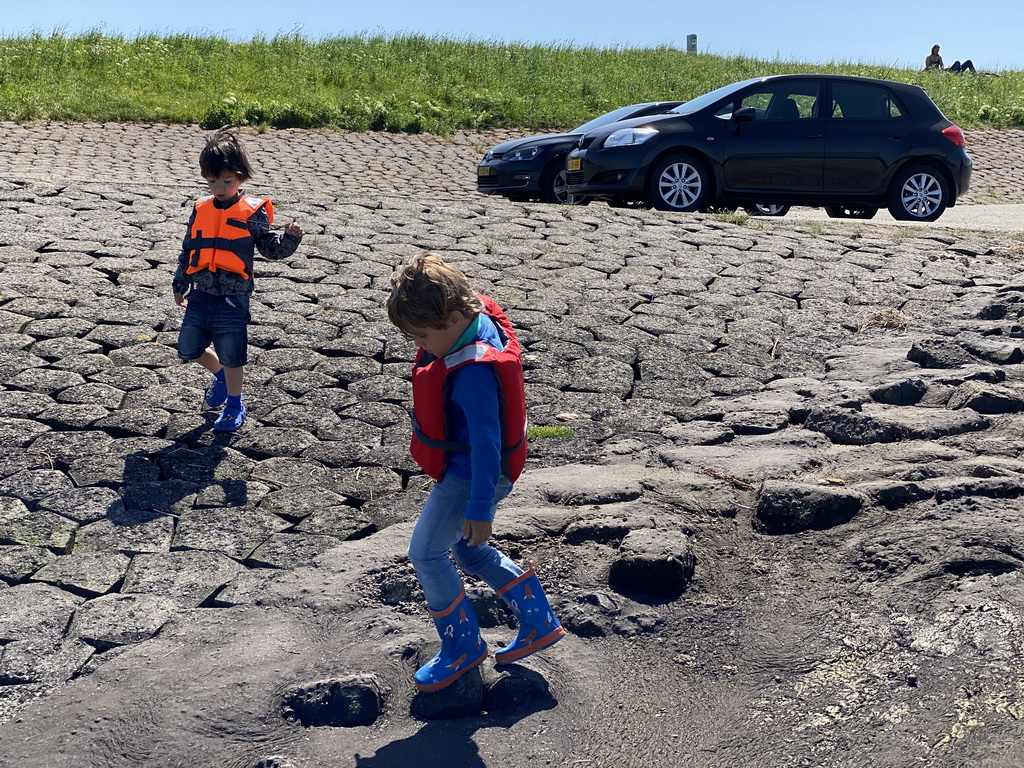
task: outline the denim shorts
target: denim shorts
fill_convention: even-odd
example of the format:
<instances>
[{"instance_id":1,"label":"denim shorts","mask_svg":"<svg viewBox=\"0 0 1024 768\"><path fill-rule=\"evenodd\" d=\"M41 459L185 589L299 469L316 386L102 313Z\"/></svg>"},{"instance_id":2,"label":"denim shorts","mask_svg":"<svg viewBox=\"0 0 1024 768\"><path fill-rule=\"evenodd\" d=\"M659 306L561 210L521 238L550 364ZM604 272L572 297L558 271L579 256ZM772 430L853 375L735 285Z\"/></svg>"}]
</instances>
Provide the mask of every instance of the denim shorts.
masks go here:
<instances>
[{"instance_id":1,"label":"denim shorts","mask_svg":"<svg viewBox=\"0 0 1024 768\"><path fill-rule=\"evenodd\" d=\"M242 367L248 363L247 350L248 343L247 326L250 320L250 297L246 294L236 294L228 296L217 296L196 290L189 295L184 316L178 338L178 354L183 361L193 361L199 358L212 343L222 365L231 368Z\"/></svg>"}]
</instances>

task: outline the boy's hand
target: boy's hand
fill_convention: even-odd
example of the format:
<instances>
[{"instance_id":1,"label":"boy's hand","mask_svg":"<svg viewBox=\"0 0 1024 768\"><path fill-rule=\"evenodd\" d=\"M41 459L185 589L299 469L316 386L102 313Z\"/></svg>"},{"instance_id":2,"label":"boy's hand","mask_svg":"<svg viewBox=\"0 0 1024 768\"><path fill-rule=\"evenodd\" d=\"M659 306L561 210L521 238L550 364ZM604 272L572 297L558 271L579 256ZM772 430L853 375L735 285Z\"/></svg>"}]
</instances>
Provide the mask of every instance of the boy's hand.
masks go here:
<instances>
[{"instance_id":1,"label":"boy's hand","mask_svg":"<svg viewBox=\"0 0 1024 768\"><path fill-rule=\"evenodd\" d=\"M492 532L492 523L488 521L467 520L464 521L463 532L463 538L468 539L468 546L478 546L487 542Z\"/></svg>"},{"instance_id":2,"label":"boy's hand","mask_svg":"<svg viewBox=\"0 0 1024 768\"><path fill-rule=\"evenodd\" d=\"M284 228L285 233L297 237L302 237L304 234L304 230L295 222L293 221L286 224Z\"/></svg>"},{"instance_id":3,"label":"boy's hand","mask_svg":"<svg viewBox=\"0 0 1024 768\"><path fill-rule=\"evenodd\" d=\"M185 307L185 296L181 293L175 292L173 293L175 303L180 307Z\"/></svg>"}]
</instances>

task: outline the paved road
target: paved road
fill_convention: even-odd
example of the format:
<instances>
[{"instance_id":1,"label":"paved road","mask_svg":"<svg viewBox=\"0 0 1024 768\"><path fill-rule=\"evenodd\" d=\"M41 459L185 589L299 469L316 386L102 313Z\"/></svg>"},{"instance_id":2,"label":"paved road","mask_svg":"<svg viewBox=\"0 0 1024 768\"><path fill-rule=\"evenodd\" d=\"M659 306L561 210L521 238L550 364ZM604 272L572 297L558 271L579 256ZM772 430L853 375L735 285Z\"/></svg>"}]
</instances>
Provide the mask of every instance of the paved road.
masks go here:
<instances>
[{"instance_id":1,"label":"paved road","mask_svg":"<svg viewBox=\"0 0 1024 768\"><path fill-rule=\"evenodd\" d=\"M447 136L286 130L261 134L249 130L246 140L261 172L253 183L266 189L317 191L336 194L411 197L425 195L434 200L456 199L489 200L475 190L475 167L485 150L494 144L526 134L512 131L460 132ZM197 163L205 132L195 126L99 124L73 125L60 124L22 125L0 122L0 178L20 182L106 181L134 188L146 184L187 185L197 191L202 188ZM975 163L971 189L962 202L990 204L1024 202L1024 131L978 131L966 131L968 149Z\"/></svg>"},{"instance_id":2,"label":"paved road","mask_svg":"<svg viewBox=\"0 0 1024 768\"><path fill-rule=\"evenodd\" d=\"M871 223L915 227L926 230L938 227L985 232L1024 233L1024 205L1011 203L990 205L959 205L947 210L937 222L925 224L894 220L886 210L880 210ZM785 218L799 220L836 222L827 217L822 208L793 208Z\"/></svg>"}]
</instances>

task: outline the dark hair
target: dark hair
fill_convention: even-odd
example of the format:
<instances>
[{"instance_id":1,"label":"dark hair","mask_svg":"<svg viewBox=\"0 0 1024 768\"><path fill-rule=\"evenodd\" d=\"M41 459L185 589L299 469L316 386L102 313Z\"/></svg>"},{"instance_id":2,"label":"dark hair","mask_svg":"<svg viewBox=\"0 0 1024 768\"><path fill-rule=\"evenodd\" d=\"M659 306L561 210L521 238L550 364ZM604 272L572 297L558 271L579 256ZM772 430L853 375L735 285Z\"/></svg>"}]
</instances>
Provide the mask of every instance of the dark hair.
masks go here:
<instances>
[{"instance_id":1,"label":"dark hair","mask_svg":"<svg viewBox=\"0 0 1024 768\"><path fill-rule=\"evenodd\" d=\"M413 256L408 263L398 268L391 277L392 292L387 302L387 309L390 321L401 330L408 331L414 328L444 328L452 312L457 311L473 319L482 309L482 303L470 285L464 273L431 252Z\"/></svg>"},{"instance_id":2,"label":"dark hair","mask_svg":"<svg viewBox=\"0 0 1024 768\"><path fill-rule=\"evenodd\" d=\"M248 155L241 142L230 128L224 127L208 135L206 144L199 157L199 163L202 175L206 177L217 177L225 171L235 172L239 174L242 181L246 181L253 177L253 169Z\"/></svg>"}]
</instances>

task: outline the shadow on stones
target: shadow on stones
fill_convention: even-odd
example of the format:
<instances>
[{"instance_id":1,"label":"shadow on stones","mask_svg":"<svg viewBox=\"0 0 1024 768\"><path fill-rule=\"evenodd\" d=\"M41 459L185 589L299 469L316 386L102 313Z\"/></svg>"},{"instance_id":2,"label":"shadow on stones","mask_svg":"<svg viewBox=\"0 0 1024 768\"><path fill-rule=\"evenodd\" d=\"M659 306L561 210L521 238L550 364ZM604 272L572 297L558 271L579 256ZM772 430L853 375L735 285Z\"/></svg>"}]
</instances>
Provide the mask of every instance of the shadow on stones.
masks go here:
<instances>
[{"instance_id":1,"label":"shadow on stones","mask_svg":"<svg viewBox=\"0 0 1024 768\"><path fill-rule=\"evenodd\" d=\"M249 500L247 480L250 469L248 465L232 461L228 449L234 434L212 432L213 419L177 437L172 445L155 452L139 452L126 456L122 495L124 503L123 519L110 518L116 525L129 525L148 522L160 516L180 517L195 507L244 507Z\"/></svg>"},{"instance_id":2,"label":"shadow on stones","mask_svg":"<svg viewBox=\"0 0 1024 768\"><path fill-rule=\"evenodd\" d=\"M448 765L463 768L484 768L486 764L473 737L474 733L481 728L509 728L521 719L556 706L557 702L550 694L510 697L506 703L515 705L499 713L474 718L429 720L414 736L392 742L381 748L372 756L355 755L355 768L406 768L417 765ZM516 665L517 678L539 676L534 672ZM525 680L531 689L537 687L534 680ZM529 750L529 744L523 744L524 750Z\"/></svg>"},{"instance_id":3,"label":"shadow on stones","mask_svg":"<svg viewBox=\"0 0 1024 768\"><path fill-rule=\"evenodd\" d=\"M680 599L687 592L687 586L675 586L660 592L654 592L647 588L641 587L620 577L610 577L609 584L613 591L621 597L646 607L652 608L671 605Z\"/></svg>"},{"instance_id":4,"label":"shadow on stones","mask_svg":"<svg viewBox=\"0 0 1024 768\"><path fill-rule=\"evenodd\" d=\"M379 749L373 756L363 757L356 753L355 758L356 768L406 768L410 766L427 764L459 766L463 768L485 768L485 763L472 737L478 726L474 723L466 721L434 721L428 723L413 736L393 742Z\"/></svg>"}]
</instances>

